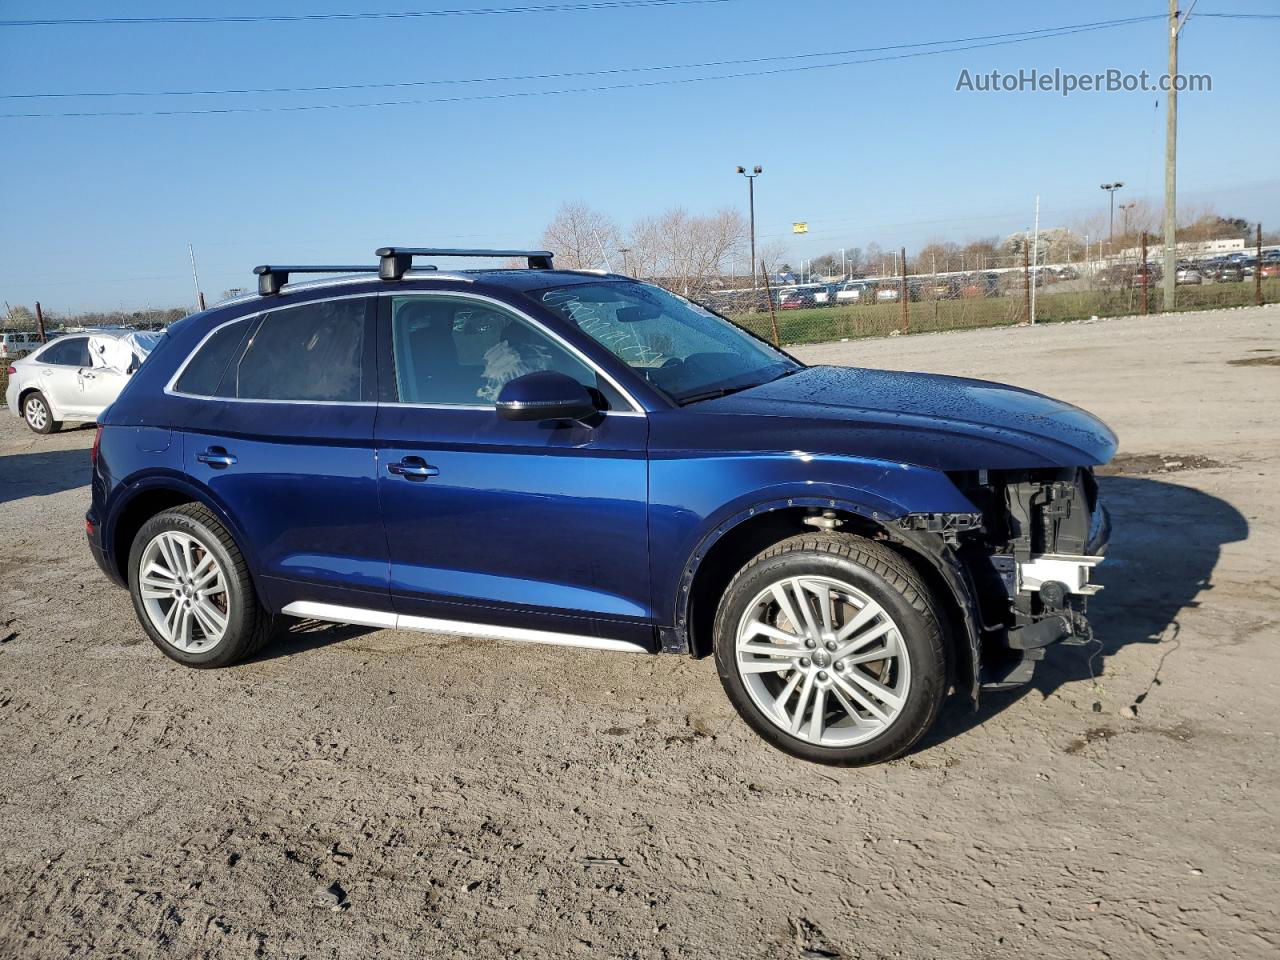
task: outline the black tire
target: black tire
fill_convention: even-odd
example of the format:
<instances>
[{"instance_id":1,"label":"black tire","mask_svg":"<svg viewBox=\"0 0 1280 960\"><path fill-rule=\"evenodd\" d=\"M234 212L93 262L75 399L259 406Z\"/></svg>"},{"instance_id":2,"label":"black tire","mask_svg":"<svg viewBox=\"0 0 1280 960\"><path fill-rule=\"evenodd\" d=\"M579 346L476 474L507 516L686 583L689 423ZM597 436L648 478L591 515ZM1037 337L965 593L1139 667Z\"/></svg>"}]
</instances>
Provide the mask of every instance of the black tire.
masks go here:
<instances>
[{"instance_id":1,"label":"black tire","mask_svg":"<svg viewBox=\"0 0 1280 960\"><path fill-rule=\"evenodd\" d=\"M773 545L748 562L729 583L719 605L714 628L714 652L718 675L731 702L748 725L772 746L801 759L830 765L854 766L878 763L896 758L909 750L934 723L950 684L951 648L945 618L936 599L905 559L887 546L853 535L816 533L796 536ZM866 741L847 746L827 746L802 740L777 726L753 700L738 669L735 649L738 625L757 595L784 577L808 575L835 579L857 589L878 603L896 623L910 666L910 682L901 710L883 730Z\"/></svg>"},{"instance_id":2,"label":"black tire","mask_svg":"<svg viewBox=\"0 0 1280 960\"><path fill-rule=\"evenodd\" d=\"M272 635L276 618L263 607L256 594L244 557L230 534L209 509L197 502L163 511L142 525L131 546L128 566L130 591L139 621L150 638L165 655L184 665L197 668L213 668L229 666L252 655L262 648ZM222 638L207 650L183 651L168 641L152 622L145 606L140 587L139 567L147 545L165 531L175 531L191 537L212 555L221 568L226 586L227 626Z\"/></svg>"},{"instance_id":3,"label":"black tire","mask_svg":"<svg viewBox=\"0 0 1280 960\"><path fill-rule=\"evenodd\" d=\"M45 435L57 432L62 428L62 422L54 420L51 409L45 396L39 390L28 393L22 400L22 412L24 420L32 431L38 434ZM43 411L42 426L38 426L32 421L35 417L39 423L39 411Z\"/></svg>"}]
</instances>

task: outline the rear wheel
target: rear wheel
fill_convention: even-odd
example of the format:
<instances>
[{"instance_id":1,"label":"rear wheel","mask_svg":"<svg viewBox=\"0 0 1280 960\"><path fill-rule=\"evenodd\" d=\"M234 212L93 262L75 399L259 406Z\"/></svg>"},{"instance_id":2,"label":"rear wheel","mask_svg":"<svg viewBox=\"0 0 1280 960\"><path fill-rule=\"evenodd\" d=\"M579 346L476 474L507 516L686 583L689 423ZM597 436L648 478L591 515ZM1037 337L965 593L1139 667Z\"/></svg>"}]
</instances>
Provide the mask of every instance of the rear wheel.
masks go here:
<instances>
[{"instance_id":1,"label":"rear wheel","mask_svg":"<svg viewBox=\"0 0 1280 960\"><path fill-rule=\"evenodd\" d=\"M160 513L145 524L134 539L129 559L130 589L138 619L154 643L170 658L191 667L219 667L233 664L255 653L269 638L274 620L257 599L245 560L229 533L206 506L190 504Z\"/></svg>"},{"instance_id":2,"label":"rear wheel","mask_svg":"<svg viewBox=\"0 0 1280 960\"><path fill-rule=\"evenodd\" d=\"M36 391L29 394L23 401L22 410L24 419L31 430L39 434L50 434L61 429L62 423L54 419L51 410L46 399L42 393Z\"/></svg>"},{"instance_id":3,"label":"rear wheel","mask_svg":"<svg viewBox=\"0 0 1280 960\"><path fill-rule=\"evenodd\" d=\"M907 751L934 722L946 692L949 668L945 621L929 591L906 561L887 546L853 536L820 534L792 537L759 554L736 575L721 600L715 626L715 658L721 682L741 717L770 744L803 759L835 765L859 765L889 760Z\"/></svg>"}]
</instances>

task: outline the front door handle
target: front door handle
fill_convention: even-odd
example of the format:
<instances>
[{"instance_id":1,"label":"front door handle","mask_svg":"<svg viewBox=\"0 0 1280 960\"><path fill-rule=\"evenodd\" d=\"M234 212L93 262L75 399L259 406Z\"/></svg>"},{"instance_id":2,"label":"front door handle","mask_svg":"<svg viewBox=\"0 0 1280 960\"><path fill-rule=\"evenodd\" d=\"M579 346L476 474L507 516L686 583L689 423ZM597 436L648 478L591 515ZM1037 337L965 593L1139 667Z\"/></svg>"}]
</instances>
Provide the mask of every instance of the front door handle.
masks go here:
<instances>
[{"instance_id":1,"label":"front door handle","mask_svg":"<svg viewBox=\"0 0 1280 960\"><path fill-rule=\"evenodd\" d=\"M421 457L413 456L407 456L397 463L389 463L388 468L389 472L413 481L420 481L439 475L439 469L426 463Z\"/></svg>"},{"instance_id":2,"label":"front door handle","mask_svg":"<svg viewBox=\"0 0 1280 960\"><path fill-rule=\"evenodd\" d=\"M219 446L212 446L195 456L197 461L219 469L231 466L238 462L237 458L229 453L223 448Z\"/></svg>"}]
</instances>

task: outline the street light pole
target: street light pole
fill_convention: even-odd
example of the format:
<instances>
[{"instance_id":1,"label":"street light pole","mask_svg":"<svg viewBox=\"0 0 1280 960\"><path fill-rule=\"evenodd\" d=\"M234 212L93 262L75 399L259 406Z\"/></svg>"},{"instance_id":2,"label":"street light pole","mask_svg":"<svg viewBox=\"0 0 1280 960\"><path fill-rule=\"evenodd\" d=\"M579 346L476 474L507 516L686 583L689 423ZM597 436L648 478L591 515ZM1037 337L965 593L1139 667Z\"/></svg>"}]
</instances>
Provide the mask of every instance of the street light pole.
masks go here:
<instances>
[{"instance_id":1,"label":"street light pole","mask_svg":"<svg viewBox=\"0 0 1280 960\"><path fill-rule=\"evenodd\" d=\"M1114 198L1114 192L1125 185L1121 182L1110 183L1102 184L1100 188L1109 193L1110 205L1109 240L1108 239L1109 254L1114 252L1112 248L1114 243L1114 211L1115 207Z\"/></svg>"},{"instance_id":2,"label":"street light pole","mask_svg":"<svg viewBox=\"0 0 1280 960\"><path fill-rule=\"evenodd\" d=\"M628 255L631 250L628 246L622 248L618 248L618 252L623 256L624 266L624 275L631 276L630 272L628 259Z\"/></svg>"},{"instance_id":3,"label":"street light pole","mask_svg":"<svg viewBox=\"0 0 1280 960\"><path fill-rule=\"evenodd\" d=\"M750 231L751 269L753 292L758 291L758 284L756 264L756 256L754 206L754 179L763 172L761 165L757 165L752 168L752 172L748 173L745 167L739 165L735 171L743 175L748 179L749 189Z\"/></svg>"}]
</instances>

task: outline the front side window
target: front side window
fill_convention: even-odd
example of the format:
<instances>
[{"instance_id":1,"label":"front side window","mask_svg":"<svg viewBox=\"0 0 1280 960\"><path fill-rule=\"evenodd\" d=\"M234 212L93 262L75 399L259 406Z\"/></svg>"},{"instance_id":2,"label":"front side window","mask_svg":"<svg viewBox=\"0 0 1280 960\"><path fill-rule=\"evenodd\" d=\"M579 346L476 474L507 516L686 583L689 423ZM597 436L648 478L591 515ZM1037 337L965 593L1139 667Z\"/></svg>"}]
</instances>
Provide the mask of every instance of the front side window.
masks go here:
<instances>
[{"instance_id":1,"label":"front side window","mask_svg":"<svg viewBox=\"0 0 1280 960\"><path fill-rule=\"evenodd\" d=\"M506 383L530 372L553 370L564 373L585 386L606 393L593 370L556 341L512 313L468 298L440 296L408 296L392 298L392 344L398 400L403 403L469 406L492 406ZM605 407L617 404L606 400Z\"/></svg>"},{"instance_id":2,"label":"front side window","mask_svg":"<svg viewBox=\"0 0 1280 960\"><path fill-rule=\"evenodd\" d=\"M90 367L91 363L87 337L77 337L68 339L52 345L40 355L39 362L49 364L82 367Z\"/></svg>"},{"instance_id":3,"label":"front side window","mask_svg":"<svg viewBox=\"0 0 1280 960\"><path fill-rule=\"evenodd\" d=\"M686 403L756 386L798 369L801 365L736 326L697 305L656 286L632 281L615 281L554 288L533 294L541 303L595 339L677 403Z\"/></svg>"},{"instance_id":4,"label":"front side window","mask_svg":"<svg viewBox=\"0 0 1280 960\"><path fill-rule=\"evenodd\" d=\"M267 313L249 339L243 351L224 376L219 395L258 400L352 402L363 399L363 356L367 303L364 297L304 304Z\"/></svg>"}]
</instances>

